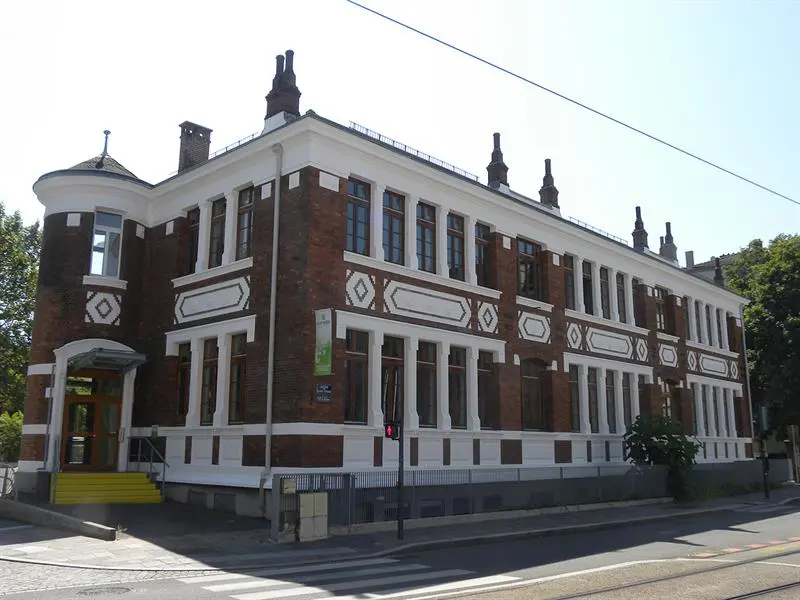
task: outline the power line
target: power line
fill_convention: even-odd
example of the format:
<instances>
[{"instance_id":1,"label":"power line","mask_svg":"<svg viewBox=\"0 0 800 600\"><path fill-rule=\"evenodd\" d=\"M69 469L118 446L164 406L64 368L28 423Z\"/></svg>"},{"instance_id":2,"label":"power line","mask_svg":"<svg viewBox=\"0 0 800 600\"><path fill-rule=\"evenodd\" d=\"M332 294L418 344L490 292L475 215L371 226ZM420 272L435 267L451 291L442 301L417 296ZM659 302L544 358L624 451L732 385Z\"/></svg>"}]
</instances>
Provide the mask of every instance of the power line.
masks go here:
<instances>
[{"instance_id":1,"label":"power line","mask_svg":"<svg viewBox=\"0 0 800 600\"><path fill-rule=\"evenodd\" d=\"M344 1L409 30L502 72L580 107L683 154L752 185L762 190L800 206L800 201L794 199L764 185L758 183L697 155L602 112L503 67L405 23L359 3L353 0Z\"/></svg>"}]
</instances>

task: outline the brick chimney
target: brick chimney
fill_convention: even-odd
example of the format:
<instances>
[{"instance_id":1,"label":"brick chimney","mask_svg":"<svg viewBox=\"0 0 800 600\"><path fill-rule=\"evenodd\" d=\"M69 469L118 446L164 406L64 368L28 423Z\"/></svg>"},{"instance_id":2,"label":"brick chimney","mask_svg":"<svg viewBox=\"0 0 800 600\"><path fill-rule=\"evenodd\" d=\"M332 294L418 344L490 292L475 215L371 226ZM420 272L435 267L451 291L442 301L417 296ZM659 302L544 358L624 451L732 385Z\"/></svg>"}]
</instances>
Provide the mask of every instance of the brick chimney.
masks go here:
<instances>
[{"instance_id":1,"label":"brick chimney","mask_svg":"<svg viewBox=\"0 0 800 600\"><path fill-rule=\"evenodd\" d=\"M674 262L678 262L677 253L677 246L675 245L671 230L671 223L666 221L666 236L662 239L664 240L661 255Z\"/></svg>"},{"instance_id":2,"label":"brick chimney","mask_svg":"<svg viewBox=\"0 0 800 600\"><path fill-rule=\"evenodd\" d=\"M296 85L296 78L293 68L294 51L287 50L285 58L281 55L276 56L276 70L271 90L266 97L267 103L267 109L265 121L271 117L283 112L296 117L300 117L299 105L300 91Z\"/></svg>"},{"instance_id":3,"label":"brick chimney","mask_svg":"<svg viewBox=\"0 0 800 600\"><path fill-rule=\"evenodd\" d=\"M686 268L690 268L694 266L694 252L692 251L686 251L685 254Z\"/></svg>"},{"instance_id":4,"label":"brick chimney","mask_svg":"<svg viewBox=\"0 0 800 600\"><path fill-rule=\"evenodd\" d=\"M487 166L488 180L488 185L493 188L497 189L502 185L508 187L508 181L507 176L508 168L503 159L503 155L500 146L500 133L493 133L494 145L491 157L491 163Z\"/></svg>"},{"instance_id":5,"label":"brick chimney","mask_svg":"<svg viewBox=\"0 0 800 600\"><path fill-rule=\"evenodd\" d=\"M725 280L723 272L721 265L720 257L714 257L715 264L714 283L720 286L725 286Z\"/></svg>"},{"instance_id":6,"label":"brick chimney","mask_svg":"<svg viewBox=\"0 0 800 600\"><path fill-rule=\"evenodd\" d=\"M648 235L644 227L641 215L641 208L637 205L635 208L636 216L634 232L632 232L634 249L641 251L648 249Z\"/></svg>"},{"instance_id":7,"label":"brick chimney","mask_svg":"<svg viewBox=\"0 0 800 600\"><path fill-rule=\"evenodd\" d=\"M180 124L181 131L178 172L181 172L187 169L202 163L208 160L210 147L210 136L212 130L202 126L186 121Z\"/></svg>"},{"instance_id":8,"label":"brick chimney","mask_svg":"<svg viewBox=\"0 0 800 600\"><path fill-rule=\"evenodd\" d=\"M551 161L549 158L545 160L545 175L543 179L543 185L539 192L540 197L540 201L542 204L551 208L559 209L558 198L558 191L554 184L554 179L551 172Z\"/></svg>"}]
</instances>

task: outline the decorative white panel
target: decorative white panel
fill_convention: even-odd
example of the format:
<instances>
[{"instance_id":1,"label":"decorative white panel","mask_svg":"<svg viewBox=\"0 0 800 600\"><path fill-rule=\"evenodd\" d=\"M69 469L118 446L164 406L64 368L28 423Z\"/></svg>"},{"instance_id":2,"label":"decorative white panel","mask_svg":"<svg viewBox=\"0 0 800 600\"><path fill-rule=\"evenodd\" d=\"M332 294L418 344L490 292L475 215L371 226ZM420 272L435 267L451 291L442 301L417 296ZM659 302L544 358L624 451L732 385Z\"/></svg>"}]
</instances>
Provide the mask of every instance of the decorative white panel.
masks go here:
<instances>
[{"instance_id":1,"label":"decorative white panel","mask_svg":"<svg viewBox=\"0 0 800 600\"><path fill-rule=\"evenodd\" d=\"M549 465L553 465L555 460L554 451L554 445L552 439L524 439L522 442L522 464L527 465L539 463Z\"/></svg>"},{"instance_id":2,"label":"decorative white panel","mask_svg":"<svg viewBox=\"0 0 800 600\"><path fill-rule=\"evenodd\" d=\"M725 359L703 354L700 357L699 363L700 371L703 373L716 375L725 377L728 373L728 365Z\"/></svg>"},{"instance_id":3,"label":"decorative white panel","mask_svg":"<svg viewBox=\"0 0 800 600\"><path fill-rule=\"evenodd\" d=\"M143 225L137 223L136 228L136 236L140 238L144 238L145 233L145 229Z\"/></svg>"},{"instance_id":4,"label":"decorative white panel","mask_svg":"<svg viewBox=\"0 0 800 600\"><path fill-rule=\"evenodd\" d=\"M549 343L551 338L550 320L547 316L535 313L519 311L518 326L518 336L522 339L544 343Z\"/></svg>"},{"instance_id":5,"label":"decorative white panel","mask_svg":"<svg viewBox=\"0 0 800 600\"><path fill-rule=\"evenodd\" d=\"M471 316L469 301L463 297L416 286L404 282L388 281L384 293L384 302L386 311L394 315L427 320L456 326L467 327Z\"/></svg>"},{"instance_id":6,"label":"decorative white panel","mask_svg":"<svg viewBox=\"0 0 800 600\"><path fill-rule=\"evenodd\" d=\"M477 317L479 330L488 333L497 333L498 327L498 314L496 305L488 302L479 301Z\"/></svg>"},{"instance_id":7,"label":"decorative white panel","mask_svg":"<svg viewBox=\"0 0 800 600\"><path fill-rule=\"evenodd\" d=\"M636 355L637 359L641 362L646 362L648 357L648 352L647 345L644 339L639 338L636 342Z\"/></svg>"},{"instance_id":8,"label":"decorative white panel","mask_svg":"<svg viewBox=\"0 0 800 600\"><path fill-rule=\"evenodd\" d=\"M697 371L697 353L691 350L687 352L687 363L690 371Z\"/></svg>"},{"instance_id":9,"label":"decorative white panel","mask_svg":"<svg viewBox=\"0 0 800 600\"><path fill-rule=\"evenodd\" d=\"M261 199L263 200L270 197L272 194L272 182L268 182L261 185Z\"/></svg>"},{"instance_id":10,"label":"decorative white panel","mask_svg":"<svg viewBox=\"0 0 800 600\"><path fill-rule=\"evenodd\" d=\"M451 439L450 446L450 462L452 467L460 466L473 466L473 444L472 439Z\"/></svg>"},{"instance_id":11,"label":"decorative white panel","mask_svg":"<svg viewBox=\"0 0 800 600\"><path fill-rule=\"evenodd\" d=\"M242 435L230 436L221 435L219 442L219 466L236 466L238 467L242 465Z\"/></svg>"},{"instance_id":12,"label":"decorative white panel","mask_svg":"<svg viewBox=\"0 0 800 600\"><path fill-rule=\"evenodd\" d=\"M665 344L659 344L659 356L660 364L664 366L677 367L678 363L678 357L677 350L674 346Z\"/></svg>"},{"instance_id":13,"label":"decorative white panel","mask_svg":"<svg viewBox=\"0 0 800 600\"><path fill-rule=\"evenodd\" d=\"M441 468L443 460L442 440L434 438L418 438L418 463L419 467L434 467Z\"/></svg>"},{"instance_id":14,"label":"decorative white panel","mask_svg":"<svg viewBox=\"0 0 800 600\"><path fill-rule=\"evenodd\" d=\"M122 296L118 294L108 292L90 291L87 291L87 297L85 309L85 323L112 325L120 325L120 320Z\"/></svg>"},{"instance_id":15,"label":"decorative white panel","mask_svg":"<svg viewBox=\"0 0 800 600\"><path fill-rule=\"evenodd\" d=\"M211 436L207 437L193 436L191 446L191 464L201 466L210 466L212 463L212 453L213 441Z\"/></svg>"},{"instance_id":16,"label":"decorative white panel","mask_svg":"<svg viewBox=\"0 0 800 600\"><path fill-rule=\"evenodd\" d=\"M371 437L366 438L346 436L344 437L343 458L343 464L345 469L354 469L356 470L373 468L373 455L374 443Z\"/></svg>"},{"instance_id":17,"label":"decorative white panel","mask_svg":"<svg viewBox=\"0 0 800 600\"><path fill-rule=\"evenodd\" d=\"M501 441L498 439L481 440L480 459L481 465L501 465Z\"/></svg>"},{"instance_id":18,"label":"decorative white panel","mask_svg":"<svg viewBox=\"0 0 800 600\"><path fill-rule=\"evenodd\" d=\"M297 172L291 173L289 176L289 189L297 188L300 184L300 176L299 171Z\"/></svg>"},{"instance_id":19,"label":"decorative white panel","mask_svg":"<svg viewBox=\"0 0 800 600\"><path fill-rule=\"evenodd\" d=\"M734 379L738 379L739 377L738 365L737 365L736 361L730 361L730 378Z\"/></svg>"},{"instance_id":20,"label":"decorative white panel","mask_svg":"<svg viewBox=\"0 0 800 600\"><path fill-rule=\"evenodd\" d=\"M346 273L346 305L359 308L370 309L375 309L375 276L353 271L348 269Z\"/></svg>"},{"instance_id":21,"label":"decorative white panel","mask_svg":"<svg viewBox=\"0 0 800 600\"><path fill-rule=\"evenodd\" d=\"M173 233L174 229L174 222L175 221L171 220L166 223L165 228L165 233L166 235L170 235Z\"/></svg>"},{"instance_id":22,"label":"decorative white panel","mask_svg":"<svg viewBox=\"0 0 800 600\"><path fill-rule=\"evenodd\" d=\"M244 276L195 289L184 291L176 295L175 310L175 323L183 323L217 316L248 309L249 307L250 285L249 276Z\"/></svg>"},{"instance_id":23,"label":"decorative white panel","mask_svg":"<svg viewBox=\"0 0 800 600\"><path fill-rule=\"evenodd\" d=\"M629 359L633 357L633 346L629 335L589 327L587 334L587 341L588 349L592 352L612 356Z\"/></svg>"},{"instance_id":24,"label":"decorative white panel","mask_svg":"<svg viewBox=\"0 0 800 600\"><path fill-rule=\"evenodd\" d=\"M572 322L568 324L567 333L567 341L570 349L576 349L580 348L582 340L582 334L579 325L576 323Z\"/></svg>"},{"instance_id":25,"label":"decorative white panel","mask_svg":"<svg viewBox=\"0 0 800 600\"><path fill-rule=\"evenodd\" d=\"M81 218L81 213L68 213L66 220L66 227L76 227L80 226Z\"/></svg>"},{"instance_id":26,"label":"decorative white panel","mask_svg":"<svg viewBox=\"0 0 800 600\"><path fill-rule=\"evenodd\" d=\"M337 176L324 172L320 172L319 181L319 186L337 192L339 191L339 179Z\"/></svg>"}]
</instances>

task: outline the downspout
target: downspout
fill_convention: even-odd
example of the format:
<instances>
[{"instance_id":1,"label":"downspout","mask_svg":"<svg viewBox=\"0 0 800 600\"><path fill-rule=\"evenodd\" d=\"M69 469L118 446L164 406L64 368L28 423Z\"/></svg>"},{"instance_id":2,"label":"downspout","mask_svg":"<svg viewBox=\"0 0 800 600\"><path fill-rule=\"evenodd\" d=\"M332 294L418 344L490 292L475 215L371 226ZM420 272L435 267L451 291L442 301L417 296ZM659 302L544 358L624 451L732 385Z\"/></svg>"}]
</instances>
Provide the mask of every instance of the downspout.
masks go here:
<instances>
[{"instance_id":1,"label":"downspout","mask_svg":"<svg viewBox=\"0 0 800 600\"><path fill-rule=\"evenodd\" d=\"M280 202L281 196L281 182L283 163L283 148L281 144L275 144L272 148L276 155L276 169L273 217L272 261L271 268L269 322L267 381L266 419L265 460L265 486L271 475L271 445L273 421L274 375L275 359L274 355L275 347L276 305L278 270L279 233Z\"/></svg>"},{"instance_id":2,"label":"downspout","mask_svg":"<svg viewBox=\"0 0 800 600\"><path fill-rule=\"evenodd\" d=\"M745 324L744 313L744 305L740 303L740 316L742 332L742 350L744 357L744 367L746 380L745 383L747 392L749 411L749 415L750 423L749 428L751 432L751 441L755 436L753 407L751 389L749 370L749 366L747 354L747 348Z\"/></svg>"}]
</instances>

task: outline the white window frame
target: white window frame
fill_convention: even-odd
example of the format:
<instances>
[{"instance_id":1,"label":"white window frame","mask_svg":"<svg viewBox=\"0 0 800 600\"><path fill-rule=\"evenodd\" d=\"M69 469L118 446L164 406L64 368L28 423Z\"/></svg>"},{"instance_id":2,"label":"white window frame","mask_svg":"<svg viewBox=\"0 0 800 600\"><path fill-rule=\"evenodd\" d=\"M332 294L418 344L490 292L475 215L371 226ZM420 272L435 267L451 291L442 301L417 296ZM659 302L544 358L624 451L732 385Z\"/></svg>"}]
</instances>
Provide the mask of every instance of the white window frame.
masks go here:
<instances>
[{"instance_id":1,"label":"white window frame","mask_svg":"<svg viewBox=\"0 0 800 600\"><path fill-rule=\"evenodd\" d=\"M94 214L94 221L91 234L92 238L91 245L91 249L90 266L89 271L92 276L106 277L120 280L121 261L123 237L124 219L123 215L108 211L100 210L96 210ZM116 273L110 274L108 268L109 264L108 243L108 233L116 233L119 237L119 251L116 262ZM93 272L95 249L95 236L101 233L106 234L103 249L103 260L100 273ZM107 214L115 217L119 217L120 221L119 227L113 227L106 225L97 225L97 218L99 214Z\"/></svg>"}]
</instances>

